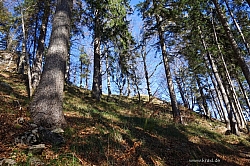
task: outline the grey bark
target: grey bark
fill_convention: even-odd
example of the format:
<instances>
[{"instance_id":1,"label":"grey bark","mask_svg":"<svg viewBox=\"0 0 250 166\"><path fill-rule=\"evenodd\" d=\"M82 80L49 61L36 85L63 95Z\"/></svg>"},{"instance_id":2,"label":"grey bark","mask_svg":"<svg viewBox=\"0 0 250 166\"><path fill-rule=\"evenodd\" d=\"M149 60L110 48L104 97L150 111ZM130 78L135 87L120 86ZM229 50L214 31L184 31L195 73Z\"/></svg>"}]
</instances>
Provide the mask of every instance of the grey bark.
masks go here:
<instances>
[{"instance_id":1,"label":"grey bark","mask_svg":"<svg viewBox=\"0 0 250 166\"><path fill-rule=\"evenodd\" d=\"M57 2L56 11L53 20L53 24L48 53L46 57L46 61L40 82L34 95L33 99L30 104L29 109L31 117L36 124L49 128L65 127L66 121L63 112L63 94L67 56L68 56L69 39L70 35L70 16L72 4L72 0L58 0Z\"/></svg>"},{"instance_id":2,"label":"grey bark","mask_svg":"<svg viewBox=\"0 0 250 166\"><path fill-rule=\"evenodd\" d=\"M106 52L106 57L105 55L106 59L106 67L107 81L107 86L108 92L107 101L108 101L110 96L112 92L111 91L111 87L110 76L109 61L108 55L108 51L106 50L105 54Z\"/></svg>"},{"instance_id":3,"label":"grey bark","mask_svg":"<svg viewBox=\"0 0 250 166\"><path fill-rule=\"evenodd\" d=\"M243 84L242 84L240 79L238 78L237 77L238 84L241 86L239 86L242 94L243 94L246 101L246 103L249 110L250 108L250 102L247 94L245 88L244 90Z\"/></svg>"},{"instance_id":4,"label":"grey bark","mask_svg":"<svg viewBox=\"0 0 250 166\"><path fill-rule=\"evenodd\" d=\"M250 72L248 67L244 59L241 55L241 53L236 41L235 40L232 32L231 31L230 27L224 14L223 13L221 8L217 0L212 0L216 8L216 10L218 14L218 16L221 22L226 34L231 45L232 49L234 53L233 55L235 60L236 60L239 66L240 66L243 73L248 83L248 84L250 88Z\"/></svg>"},{"instance_id":5,"label":"grey bark","mask_svg":"<svg viewBox=\"0 0 250 166\"><path fill-rule=\"evenodd\" d=\"M100 23L99 12L97 8L95 12L94 29L94 68L92 89L92 97L98 101L100 101L101 93L101 79L100 56L100 52L101 34L100 30L101 26Z\"/></svg>"},{"instance_id":6,"label":"grey bark","mask_svg":"<svg viewBox=\"0 0 250 166\"><path fill-rule=\"evenodd\" d=\"M158 14L155 14L156 21L159 39L160 40L160 44L162 53L163 60L165 72L167 80L168 87L171 101L172 111L175 124L176 123L181 123L181 119L180 112L178 108L175 92L172 78L170 68L168 57L166 49L166 46L165 41L163 28L161 24L160 18ZM156 9L156 4L154 0L153 2Z\"/></svg>"},{"instance_id":7,"label":"grey bark","mask_svg":"<svg viewBox=\"0 0 250 166\"><path fill-rule=\"evenodd\" d=\"M186 99L184 91L181 85L181 77L180 79L177 75L175 79L176 80L177 86L179 90L182 100L184 104L184 107L189 108L189 104L187 99Z\"/></svg>"},{"instance_id":8,"label":"grey bark","mask_svg":"<svg viewBox=\"0 0 250 166\"><path fill-rule=\"evenodd\" d=\"M41 76L42 72L42 66L44 51L44 45L46 33L48 21L49 16L50 12L49 2L47 0L45 1L44 2L44 14L42 19L42 23L40 29L40 36L39 36L37 49L36 56L32 70L32 88L35 90L37 87L40 81Z\"/></svg>"},{"instance_id":9,"label":"grey bark","mask_svg":"<svg viewBox=\"0 0 250 166\"><path fill-rule=\"evenodd\" d=\"M230 8L228 4L228 1L226 0L224 0L230 14L232 19L233 19L233 21L239 33L246 48L249 56L250 54L250 47L247 41L246 40L244 35L238 23L234 17L233 13Z\"/></svg>"},{"instance_id":10,"label":"grey bark","mask_svg":"<svg viewBox=\"0 0 250 166\"><path fill-rule=\"evenodd\" d=\"M204 110L204 114L208 116L210 119L211 114L208 108L208 107L205 94L204 94L202 85L201 84L200 78L196 75L197 84L199 88L200 96L201 94L202 105Z\"/></svg>"},{"instance_id":11,"label":"grey bark","mask_svg":"<svg viewBox=\"0 0 250 166\"><path fill-rule=\"evenodd\" d=\"M150 85L149 76L147 67L146 58L147 55L145 46L146 42L143 42L142 49L142 53L141 53L143 61L144 69L145 76L147 88L149 98L149 102L151 101L151 97L152 95Z\"/></svg>"},{"instance_id":12,"label":"grey bark","mask_svg":"<svg viewBox=\"0 0 250 166\"><path fill-rule=\"evenodd\" d=\"M27 38L26 34L25 25L24 18L23 9L21 9L22 25L23 37L22 48L23 46L22 50L23 48L22 57L24 57L25 58L27 70L28 84L28 93L29 97L31 97L33 92L33 90L31 82L31 73L29 59L29 55L26 49L26 38ZM24 67L25 66L24 61L24 59L22 59L22 64L20 64ZM23 75L23 72L22 73Z\"/></svg>"},{"instance_id":13,"label":"grey bark","mask_svg":"<svg viewBox=\"0 0 250 166\"><path fill-rule=\"evenodd\" d=\"M207 52L206 56L208 60L214 75L220 91L221 92L221 96L225 104L226 108L226 110L224 108L223 111L228 111L223 113L225 114L225 120L227 129L230 130L232 126L230 125L232 121L233 120L229 118L233 116L229 116L232 111L230 105L226 92L226 91L223 85L220 77L218 71L217 66L216 66L213 58L210 54L210 53L207 48L206 44L203 38L202 33L199 26L198 27L201 38L201 41L206 52ZM228 115L229 117L226 116Z\"/></svg>"},{"instance_id":14,"label":"grey bark","mask_svg":"<svg viewBox=\"0 0 250 166\"><path fill-rule=\"evenodd\" d=\"M246 128L246 122L244 116L242 114L242 109L237 95L230 75L226 64L224 58L224 57L219 44L216 31L214 25L213 19L212 18L212 23L214 34L215 41L220 54L220 59L222 63L226 74L225 75L226 81L228 82L229 90L230 90L229 94L230 94L233 101L229 103L234 104L235 109L234 107L233 109L236 120L238 124L241 129ZM229 95L229 99L230 101L230 97ZM243 38L244 40L244 37Z\"/></svg>"}]
</instances>

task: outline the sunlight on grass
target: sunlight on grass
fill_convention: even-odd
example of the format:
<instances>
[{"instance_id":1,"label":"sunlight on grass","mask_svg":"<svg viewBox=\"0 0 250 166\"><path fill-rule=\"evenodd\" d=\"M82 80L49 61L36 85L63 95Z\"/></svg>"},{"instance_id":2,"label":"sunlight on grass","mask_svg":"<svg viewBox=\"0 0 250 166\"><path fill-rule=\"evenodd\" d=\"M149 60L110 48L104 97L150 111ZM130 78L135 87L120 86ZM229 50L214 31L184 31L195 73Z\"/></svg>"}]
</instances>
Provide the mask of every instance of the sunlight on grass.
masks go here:
<instances>
[{"instance_id":1,"label":"sunlight on grass","mask_svg":"<svg viewBox=\"0 0 250 166\"><path fill-rule=\"evenodd\" d=\"M102 116L107 119L113 122L120 122L120 119L114 114L112 114L108 112L104 112L103 114L102 112Z\"/></svg>"},{"instance_id":2,"label":"sunlight on grass","mask_svg":"<svg viewBox=\"0 0 250 166\"><path fill-rule=\"evenodd\" d=\"M64 114L68 124L64 131L63 135L66 141L61 147L46 145L46 148L41 155L30 154L27 149L13 145L12 150L11 157L18 161L18 165L29 165L29 161L31 157L39 157L46 165L57 166L65 165L69 166L92 165L104 166L115 165L189 165L188 159L197 159L207 157L220 157L221 160L225 161L222 165L238 164L248 158L243 158L239 162L233 160L238 159L239 146L244 153L243 148L250 148L250 142L249 135L239 136L231 135L225 136L223 132L218 132L219 128L224 129L224 124L217 121L213 122L204 120L194 113L194 120L186 125L177 124L173 123L172 112L169 111L169 105L159 104L156 105L143 102L139 103L137 98L132 99L125 96L111 96L108 103L107 96L103 95L101 101L97 102L91 98L90 92L74 86L66 86L65 91L64 106ZM8 83L13 87L14 91L8 94L0 88L0 101L4 104L0 108L1 113L5 114L7 113L12 114L8 117L15 117L16 109L12 104L13 100L20 100L24 106L30 101L27 97L26 87L17 76L16 81L10 80ZM19 132L23 129L23 125L13 124L11 120L8 126ZM4 78L0 77L0 80L7 82ZM5 115L1 120L5 121ZM9 133L5 132L3 136ZM10 149L6 152L9 154ZM229 158L232 158L229 163Z\"/></svg>"},{"instance_id":3,"label":"sunlight on grass","mask_svg":"<svg viewBox=\"0 0 250 166\"><path fill-rule=\"evenodd\" d=\"M213 141L218 142L220 139L221 141L222 136L219 134L215 132L208 130L208 129L201 126L192 124L193 125L186 126L185 129L188 135L189 134L193 136L197 136L207 138Z\"/></svg>"}]
</instances>

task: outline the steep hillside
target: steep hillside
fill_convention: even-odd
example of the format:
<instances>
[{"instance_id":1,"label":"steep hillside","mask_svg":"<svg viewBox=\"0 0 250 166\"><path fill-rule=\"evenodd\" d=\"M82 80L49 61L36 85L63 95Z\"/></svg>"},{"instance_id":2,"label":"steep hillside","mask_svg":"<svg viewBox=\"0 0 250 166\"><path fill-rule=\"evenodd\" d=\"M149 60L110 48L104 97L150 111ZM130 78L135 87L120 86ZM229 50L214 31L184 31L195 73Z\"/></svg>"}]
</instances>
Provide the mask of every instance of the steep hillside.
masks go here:
<instances>
[{"instance_id":1,"label":"steep hillside","mask_svg":"<svg viewBox=\"0 0 250 166\"><path fill-rule=\"evenodd\" d=\"M24 77L13 73L5 72L0 72L0 166L2 159L11 159L19 165L35 165L33 160L39 161L37 165L77 165L126 165L130 166L145 165L227 165L250 165L250 143L249 135L242 134L242 136L238 137L234 135L224 135L225 128L223 123L216 121L206 121L194 113L181 107L182 112L186 118L186 125L176 125L172 123L172 117L169 104L160 103L151 104L143 103L138 103L135 98L129 98L121 96L113 96L107 101L107 96L104 96L99 104L90 97L90 91L71 86L65 86L65 93L64 110L68 125L63 134L65 140L65 144L58 146L47 144L41 153L34 154L29 150L29 146L20 144L14 144L16 136L28 130L29 126L27 125L30 121L27 109L29 101L27 97L25 82ZM22 119L22 123L18 122Z\"/></svg>"}]
</instances>

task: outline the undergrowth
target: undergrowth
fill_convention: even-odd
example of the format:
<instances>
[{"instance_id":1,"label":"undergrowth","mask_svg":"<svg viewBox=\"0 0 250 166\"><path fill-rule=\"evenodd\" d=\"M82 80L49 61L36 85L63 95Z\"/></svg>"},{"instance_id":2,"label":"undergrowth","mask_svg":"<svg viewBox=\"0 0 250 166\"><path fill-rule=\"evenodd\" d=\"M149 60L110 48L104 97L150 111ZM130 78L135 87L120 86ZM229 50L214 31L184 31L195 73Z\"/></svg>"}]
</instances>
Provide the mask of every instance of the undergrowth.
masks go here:
<instances>
[{"instance_id":1,"label":"undergrowth","mask_svg":"<svg viewBox=\"0 0 250 166\"><path fill-rule=\"evenodd\" d=\"M103 96L100 102L97 102L91 98L91 91L73 86L65 85L64 112L68 125L64 132L66 143L61 146L56 146L46 145L46 149L40 154L31 154L26 147L17 146L12 143L15 133L23 132L24 126L16 127L15 119L20 116L16 106L13 105L13 100L18 100L24 109L21 116L25 116L25 119L30 120L26 108L29 102L26 91L25 81L18 75L8 73L0 74L0 81L6 83L12 87L12 90L1 88L0 93L1 106L0 111L2 117L0 121L3 125L1 127L1 133L7 137L1 137L0 148L0 158L13 158L20 165L29 165L31 161L35 156L47 165L66 165L70 166L87 165L127 165L131 166L144 165L209 165L217 163L200 163L200 159L213 159L221 165L246 165L250 164L249 157L240 155L242 153L250 150L249 136L242 134L242 136L226 135L216 128L223 128L224 124L218 121L207 121L201 118L194 113L190 113L194 120L185 125L177 124L172 123L172 112L169 104L160 104L156 103L148 104L145 100L140 103L134 98L130 98L122 96L110 96L107 102L107 96ZM5 120L8 116L10 121Z\"/></svg>"}]
</instances>

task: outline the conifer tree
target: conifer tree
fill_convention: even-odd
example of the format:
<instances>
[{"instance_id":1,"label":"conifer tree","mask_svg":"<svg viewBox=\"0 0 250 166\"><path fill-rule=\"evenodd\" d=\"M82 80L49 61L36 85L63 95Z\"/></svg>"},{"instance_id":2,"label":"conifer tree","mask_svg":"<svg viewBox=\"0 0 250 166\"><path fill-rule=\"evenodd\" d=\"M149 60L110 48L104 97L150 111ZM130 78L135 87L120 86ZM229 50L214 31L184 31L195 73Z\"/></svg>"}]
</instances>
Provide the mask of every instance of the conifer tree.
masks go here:
<instances>
[{"instance_id":1,"label":"conifer tree","mask_svg":"<svg viewBox=\"0 0 250 166\"><path fill-rule=\"evenodd\" d=\"M70 23L71 19L70 15L72 4L72 0L57 0L56 11L53 20L52 35L51 33L50 43L47 56L46 57L46 61L42 75L41 80L39 84L32 100L30 104L29 109L31 117L36 124L49 128L62 127L66 125L66 121L64 117L63 110L63 97L64 79L66 67L66 61L68 54L69 41L70 29Z\"/></svg>"},{"instance_id":2,"label":"conifer tree","mask_svg":"<svg viewBox=\"0 0 250 166\"><path fill-rule=\"evenodd\" d=\"M165 35L165 31L168 31L163 27L166 27L166 21L167 23L169 18L171 21L175 21L171 19L174 5L174 2L170 2L162 0L153 0L151 1L145 1L145 2L138 5L140 11L143 16L143 18L145 22L145 26L147 26L148 34L148 36L151 36L155 34L153 33L157 33L159 40L159 46L161 49L164 67L167 80L167 84L169 91L174 120L177 124L181 122L180 112L178 108L176 96L174 89L173 81L170 66L169 56L167 50L165 40L166 42ZM168 8L163 7L166 5L167 6L168 5L172 7Z\"/></svg>"},{"instance_id":3,"label":"conifer tree","mask_svg":"<svg viewBox=\"0 0 250 166\"><path fill-rule=\"evenodd\" d=\"M94 62L92 91L92 97L99 101L101 96L101 85L102 81L101 68L100 62L102 53L101 52L101 42L109 41L113 41L119 38L120 42L126 47L127 42L128 38L132 38L128 32L128 22L126 19L128 10L130 10L130 8L127 0L110 0L106 1L94 0L96 1L85 0L87 6L83 14L84 18L84 23L89 29L93 31L94 55Z\"/></svg>"}]
</instances>

